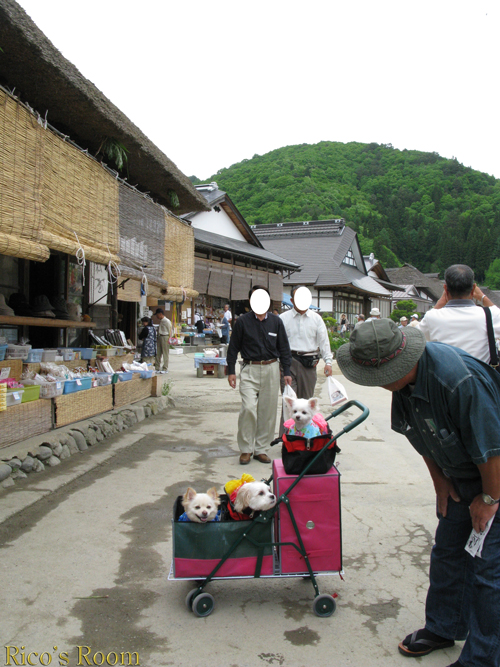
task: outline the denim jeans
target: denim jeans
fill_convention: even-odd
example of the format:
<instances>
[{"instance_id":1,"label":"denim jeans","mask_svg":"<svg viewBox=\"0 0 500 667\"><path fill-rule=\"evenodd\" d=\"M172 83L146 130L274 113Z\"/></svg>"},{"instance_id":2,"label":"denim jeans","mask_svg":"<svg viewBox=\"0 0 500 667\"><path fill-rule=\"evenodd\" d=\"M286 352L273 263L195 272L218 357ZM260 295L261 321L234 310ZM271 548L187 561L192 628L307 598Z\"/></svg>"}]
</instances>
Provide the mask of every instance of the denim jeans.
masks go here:
<instances>
[{"instance_id":1,"label":"denim jeans","mask_svg":"<svg viewBox=\"0 0 500 667\"><path fill-rule=\"evenodd\" d=\"M431 555L430 574L430 584L426 604L426 628L432 632L447 639L466 640L459 661L465 667L499 667L500 663L500 512L496 515L484 543L481 557L473 558L463 549L473 528L468 507L475 496L481 492L481 480L452 480L461 499L459 503L449 499L446 518L438 514L439 522Z\"/></svg>"}]
</instances>

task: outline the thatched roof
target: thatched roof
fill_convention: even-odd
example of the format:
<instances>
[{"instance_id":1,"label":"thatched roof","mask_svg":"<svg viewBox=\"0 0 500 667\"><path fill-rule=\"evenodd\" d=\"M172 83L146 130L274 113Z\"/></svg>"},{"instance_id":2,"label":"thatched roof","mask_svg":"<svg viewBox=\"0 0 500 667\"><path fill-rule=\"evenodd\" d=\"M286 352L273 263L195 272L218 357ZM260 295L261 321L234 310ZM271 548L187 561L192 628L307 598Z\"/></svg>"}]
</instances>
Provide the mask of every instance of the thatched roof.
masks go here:
<instances>
[{"instance_id":1,"label":"thatched roof","mask_svg":"<svg viewBox=\"0 0 500 667\"><path fill-rule=\"evenodd\" d=\"M405 264L399 268L387 268L386 272L391 282L400 285L413 285L423 291L437 303L443 292L443 282L436 278L434 274L425 275L415 267L409 264Z\"/></svg>"},{"instance_id":2,"label":"thatched roof","mask_svg":"<svg viewBox=\"0 0 500 667\"><path fill-rule=\"evenodd\" d=\"M44 117L46 113L48 122L67 135L74 141L95 154L104 138L108 137L120 141L128 150L128 162L129 182L150 193L152 197L178 215L192 211L210 210L205 200L196 190L188 178L108 99L67 60L60 53L18 4L12 0L0 0L0 45L3 51L0 55L0 82L12 89L22 102L27 103ZM173 209L169 194L169 190L174 190L179 199L180 207Z\"/></svg>"}]
</instances>

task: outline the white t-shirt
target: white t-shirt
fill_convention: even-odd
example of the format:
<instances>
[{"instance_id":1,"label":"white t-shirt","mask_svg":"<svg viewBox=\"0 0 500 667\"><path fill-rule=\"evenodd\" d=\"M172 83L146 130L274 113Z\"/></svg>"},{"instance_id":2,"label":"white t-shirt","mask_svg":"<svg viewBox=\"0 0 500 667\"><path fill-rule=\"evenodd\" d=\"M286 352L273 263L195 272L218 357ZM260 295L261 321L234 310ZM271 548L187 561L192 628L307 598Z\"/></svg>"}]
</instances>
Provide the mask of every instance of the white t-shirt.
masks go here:
<instances>
[{"instance_id":1,"label":"white t-shirt","mask_svg":"<svg viewBox=\"0 0 500 667\"><path fill-rule=\"evenodd\" d=\"M488 342L485 313L483 308L475 305L474 300L464 299L455 299L450 301L442 309L433 309L427 312L418 327L424 334L427 341L443 342L459 348L467 352L473 356L487 363L491 360ZM495 338L500 340L500 309L496 306L490 306Z\"/></svg>"},{"instance_id":2,"label":"white t-shirt","mask_svg":"<svg viewBox=\"0 0 500 667\"><path fill-rule=\"evenodd\" d=\"M227 320L229 324L232 319L232 314L230 310L226 310L223 315L223 319Z\"/></svg>"}]
</instances>

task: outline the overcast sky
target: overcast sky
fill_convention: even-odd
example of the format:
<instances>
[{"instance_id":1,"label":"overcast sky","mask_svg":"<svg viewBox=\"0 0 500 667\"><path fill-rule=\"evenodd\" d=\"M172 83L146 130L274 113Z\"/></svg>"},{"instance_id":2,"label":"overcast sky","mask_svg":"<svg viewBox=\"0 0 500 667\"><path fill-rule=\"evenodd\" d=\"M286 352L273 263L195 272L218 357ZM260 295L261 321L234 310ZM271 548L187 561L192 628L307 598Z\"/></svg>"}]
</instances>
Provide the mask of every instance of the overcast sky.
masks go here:
<instances>
[{"instance_id":1,"label":"overcast sky","mask_svg":"<svg viewBox=\"0 0 500 667\"><path fill-rule=\"evenodd\" d=\"M433 151L500 178L499 90L500 52L500 3L496 0L360 0L260 0L244 1L154 0L19 0L21 5L56 47L151 139L186 174L204 179L236 162L287 145L324 141L385 143L400 148Z\"/></svg>"}]
</instances>

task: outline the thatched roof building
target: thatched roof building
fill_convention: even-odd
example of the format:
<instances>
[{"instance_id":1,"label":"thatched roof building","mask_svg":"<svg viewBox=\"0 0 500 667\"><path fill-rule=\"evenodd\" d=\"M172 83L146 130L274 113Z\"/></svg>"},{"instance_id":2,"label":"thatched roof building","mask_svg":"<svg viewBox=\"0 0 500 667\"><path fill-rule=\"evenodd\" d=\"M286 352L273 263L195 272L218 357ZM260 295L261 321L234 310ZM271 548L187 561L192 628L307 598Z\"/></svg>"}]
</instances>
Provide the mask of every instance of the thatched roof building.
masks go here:
<instances>
[{"instance_id":1,"label":"thatched roof building","mask_svg":"<svg viewBox=\"0 0 500 667\"><path fill-rule=\"evenodd\" d=\"M46 112L48 122L92 154L96 154L103 140L107 137L121 142L128 149L128 162L129 182L149 192L154 199L179 215L187 212L210 210L205 200L188 179L165 154L160 151L97 87L84 77L54 46L19 5L13 0L0 0L0 43L2 50L0 61L0 83L11 89L15 87L17 97L35 109L44 117ZM180 206L173 209L171 191L177 194Z\"/></svg>"}]
</instances>

